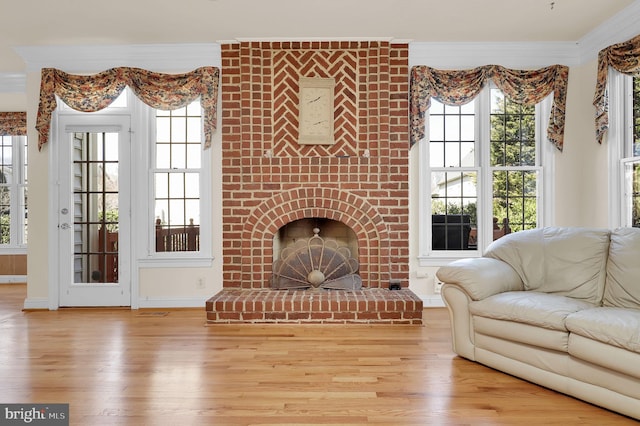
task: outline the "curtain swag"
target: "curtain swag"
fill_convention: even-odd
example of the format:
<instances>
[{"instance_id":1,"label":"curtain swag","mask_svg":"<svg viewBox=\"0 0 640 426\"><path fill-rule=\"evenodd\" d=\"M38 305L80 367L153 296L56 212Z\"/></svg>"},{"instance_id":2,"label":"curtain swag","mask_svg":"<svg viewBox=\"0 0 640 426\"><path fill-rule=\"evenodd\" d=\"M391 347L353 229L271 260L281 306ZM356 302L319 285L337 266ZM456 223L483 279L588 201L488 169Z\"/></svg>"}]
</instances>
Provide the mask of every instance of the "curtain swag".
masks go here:
<instances>
[{"instance_id":1,"label":"curtain swag","mask_svg":"<svg viewBox=\"0 0 640 426\"><path fill-rule=\"evenodd\" d=\"M155 109L170 110L180 108L192 102L199 97L204 114L205 149L210 146L216 126L218 89L219 83L219 69L215 67L201 67L189 73L179 74L162 74L136 68L119 67L110 69L94 75L72 75L56 69L46 68L42 70L42 76L39 107L36 126L39 136L38 146L40 150L48 140L52 113L57 106L56 95L73 109L85 112L93 112L106 108L121 94L125 87L129 86L139 99Z\"/></svg>"},{"instance_id":2,"label":"curtain swag","mask_svg":"<svg viewBox=\"0 0 640 426\"><path fill-rule=\"evenodd\" d=\"M411 73L410 104L411 146L425 137L425 126L426 114L432 97L446 104L457 106L462 105L474 99L490 79L512 100L520 104L533 105L541 101L553 91L554 96L548 129L548 138L561 152L563 148L567 86L568 80L568 67L557 65L530 71L509 69L496 65L489 65L467 70L438 70L425 66L413 66Z\"/></svg>"},{"instance_id":3,"label":"curtain swag","mask_svg":"<svg viewBox=\"0 0 640 426\"><path fill-rule=\"evenodd\" d=\"M598 55L598 65L596 89L593 104L596 110L595 116L596 134L596 139L598 143L602 143L605 134L609 127L608 114L608 102L607 79L609 66L624 74L631 75L636 74L640 72L640 34L628 41L612 45L600 51Z\"/></svg>"},{"instance_id":4,"label":"curtain swag","mask_svg":"<svg viewBox=\"0 0 640 426\"><path fill-rule=\"evenodd\" d=\"M26 112L0 112L0 136L23 136L27 135L27 127Z\"/></svg>"}]
</instances>

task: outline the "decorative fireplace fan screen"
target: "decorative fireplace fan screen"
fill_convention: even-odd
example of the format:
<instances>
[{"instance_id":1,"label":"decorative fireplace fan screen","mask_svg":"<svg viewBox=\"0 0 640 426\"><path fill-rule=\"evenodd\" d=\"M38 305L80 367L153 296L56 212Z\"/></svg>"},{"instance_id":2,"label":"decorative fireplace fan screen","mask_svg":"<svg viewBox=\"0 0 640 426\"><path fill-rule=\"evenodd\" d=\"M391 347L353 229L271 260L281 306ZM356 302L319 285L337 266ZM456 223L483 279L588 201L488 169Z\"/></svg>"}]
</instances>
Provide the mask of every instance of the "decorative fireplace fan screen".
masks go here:
<instances>
[{"instance_id":1,"label":"decorative fireplace fan screen","mask_svg":"<svg viewBox=\"0 0 640 426\"><path fill-rule=\"evenodd\" d=\"M324 239L319 236L320 228L313 228L314 236L307 239L300 239L290 246L283 249L280 258L273 263L272 289L297 289L316 288L350 290L359 290L362 286L362 280L358 274L359 263L351 254L349 248L340 245L334 239Z\"/></svg>"}]
</instances>

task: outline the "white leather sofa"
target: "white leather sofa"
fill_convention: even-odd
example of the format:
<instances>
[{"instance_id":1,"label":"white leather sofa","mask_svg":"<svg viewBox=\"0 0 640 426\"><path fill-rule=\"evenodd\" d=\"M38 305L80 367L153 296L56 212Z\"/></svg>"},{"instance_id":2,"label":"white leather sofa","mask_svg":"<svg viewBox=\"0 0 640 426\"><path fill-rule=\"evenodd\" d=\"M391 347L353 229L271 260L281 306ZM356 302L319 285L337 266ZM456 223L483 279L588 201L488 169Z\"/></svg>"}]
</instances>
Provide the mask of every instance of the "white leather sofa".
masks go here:
<instances>
[{"instance_id":1,"label":"white leather sofa","mask_svg":"<svg viewBox=\"0 0 640 426\"><path fill-rule=\"evenodd\" d=\"M640 420L640 228L622 228L611 231L606 229L553 227L517 232L494 241L483 257L459 260L438 269L437 276L443 282L442 295L450 314L454 351L462 357Z\"/></svg>"}]
</instances>

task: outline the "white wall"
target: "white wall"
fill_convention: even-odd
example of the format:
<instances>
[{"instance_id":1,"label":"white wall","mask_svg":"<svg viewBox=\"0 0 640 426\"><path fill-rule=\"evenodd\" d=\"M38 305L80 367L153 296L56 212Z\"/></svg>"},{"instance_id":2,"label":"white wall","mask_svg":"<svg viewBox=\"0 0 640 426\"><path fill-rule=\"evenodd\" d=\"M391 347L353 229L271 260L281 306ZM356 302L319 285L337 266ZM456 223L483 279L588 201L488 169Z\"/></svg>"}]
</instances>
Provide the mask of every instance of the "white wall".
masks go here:
<instances>
[{"instance_id":1,"label":"white wall","mask_svg":"<svg viewBox=\"0 0 640 426\"><path fill-rule=\"evenodd\" d=\"M25 93L0 93L0 111L7 112L26 111L27 107L27 97Z\"/></svg>"},{"instance_id":2,"label":"white wall","mask_svg":"<svg viewBox=\"0 0 640 426\"><path fill-rule=\"evenodd\" d=\"M50 250L56 250L57 242L52 240L55 235L55 225L50 224L50 192L55 182L51 182L49 176L49 157L52 147L46 144L40 152L37 148L37 135L34 126L30 125L28 130L29 146L29 227L27 297L25 308L57 308L57 265L51 264ZM158 267L146 267L133 262L132 275L132 305L139 307L203 307L206 300L222 288L222 249L221 204L214 200L212 216L213 230L213 262L211 267L188 267L184 268ZM212 189L214 194L221 194L222 181L221 176L221 134L217 131L210 149L203 153L212 156ZM39 73L29 74L28 84L30 100L28 109L29 123L35 123L36 109L37 102L32 102L39 97Z\"/></svg>"},{"instance_id":3,"label":"white wall","mask_svg":"<svg viewBox=\"0 0 640 426\"><path fill-rule=\"evenodd\" d=\"M556 157L556 225L565 226L595 226L608 227L608 161L606 143L599 145L595 138L595 108L592 104L596 85L597 61L593 60L583 65L571 67L567 100L565 144L564 152Z\"/></svg>"},{"instance_id":4,"label":"white wall","mask_svg":"<svg viewBox=\"0 0 640 426\"><path fill-rule=\"evenodd\" d=\"M29 210L27 264L28 273L27 280L27 298L25 302L25 308L48 308L49 263L48 258L49 235L48 231L49 197L49 191L50 183L48 179L49 170L48 151L49 147L45 146L40 152L37 147L38 135L35 128L40 88L40 72L32 72L27 74L27 104L28 168L28 198Z\"/></svg>"},{"instance_id":5,"label":"white wall","mask_svg":"<svg viewBox=\"0 0 640 426\"><path fill-rule=\"evenodd\" d=\"M552 202L554 211L554 221L545 225L554 226L591 226L608 227L608 174L606 145L597 145L595 137L595 109L592 104L596 84L597 62L595 58L582 65L571 53L576 47L560 45L554 55L564 50L570 68L566 110L565 139L563 152L554 149L555 176L552 184L554 195ZM444 306L440 296L434 292L435 274L439 265L420 267L417 259L419 226L418 201L421 195L418 189L419 151L415 145L410 154L410 236L410 288L425 302L425 306ZM519 57L508 53L497 45L490 51L481 51L478 55L468 52L464 59L458 59L455 66L447 67L445 63L452 49L444 49L441 57L428 44L419 46L411 57L412 65L426 65L442 69L453 68L464 69L487 64L498 64L515 68L530 69L553 65L552 58L546 58L539 51L535 58L536 62L531 62L527 55L528 49L523 46Z\"/></svg>"},{"instance_id":6,"label":"white wall","mask_svg":"<svg viewBox=\"0 0 640 426\"><path fill-rule=\"evenodd\" d=\"M615 31L616 40L599 35L597 42L590 39L586 50L577 48L575 43L515 44L488 44L479 49L477 44L411 44L409 65L428 65L439 68L466 68L494 63L513 68L530 69L562 62L563 57L570 66L564 152L555 154L554 204L556 225L608 226L607 159L606 145L600 146L595 141L593 96L595 88L596 70L595 55L600 47L630 38L628 32L636 30L637 24L633 17L622 17L627 24L618 26L627 32ZM0 111L28 110L29 162L29 214L28 289L25 307L50 308L49 294L57 288L50 272L56 268L49 261L49 192L54 182L49 182L49 147L45 146L41 153L37 149L37 136L35 129L40 87L40 68L44 66L55 67L74 73L102 71L113 66L138 66L156 71L172 72L165 67L180 63L184 64L176 72L188 71L202 65L220 66L220 54L209 45L171 46L154 45L151 52L140 52L144 45L95 48L82 47L82 55L75 51L73 46L49 46L23 50L22 55L27 63L26 94L0 92ZM221 195L220 132L217 133L211 152L214 158L212 175L213 201L213 265L209 268L156 268L140 267L136 276L137 300L140 306L202 306L203 301L222 289L222 230L220 204ZM416 256L418 252L418 217L417 213L418 187L418 151L415 146L410 152L410 255L410 288L425 301L425 306L443 305L439 295L434 294L434 278L437 267L419 268ZM140 58L147 60L155 57L162 57L153 64L135 62ZM177 56L186 52L189 61L181 62ZM84 59L91 52L98 58L88 62ZM90 70L81 68L88 63L94 68ZM113 58L127 58L125 64ZM581 59L584 50L590 58Z\"/></svg>"},{"instance_id":7,"label":"white wall","mask_svg":"<svg viewBox=\"0 0 640 426\"><path fill-rule=\"evenodd\" d=\"M570 66L564 152L555 154L555 225L594 226L607 226L607 211L607 167L606 148L595 143L594 122L594 109L591 103L595 88L596 62L591 60L588 64ZM49 243L48 215L49 211L48 151L51 147L45 146L40 153L37 149L37 136L34 126L39 96L40 76L36 71L28 74L26 103L28 112L30 149L29 154L30 179L29 198L30 207L29 215L30 237L28 265L28 294L25 307L47 307L49 291L55 290L56 285L50 281L55 265L49 265L48 247ZM137 295L140 307L173 306L201 306L204 301L222 288L222 231L220 221L214 220L214 262L211 268L140 268L137 277L139 289ZM434 280L437 267L419 268L415 256L418 251L418 228L417 201L420 195L417 191L418 171L418 150L416 146L410 152L410 188L411 192L410 243L410 288L425 301L426 306L438 306L442 304L440 297L434 293ZM214 209L220 209L221 179L220 131L210 150L213 160L212 186L214 190ZM18 107L21 100L19 96L1 96L0 109L12 103Z\"/></svg>"},{"instance_id":8,"label":"white wall","mask_svg":"<svg viewBox=\"0 0 640 426\"><path fill-rule=\"evenodd\" d=\"M50 182L49 169L49 159L51 147L46 144L40 152L37 147L38 136L35 129L40 89L40 66L53 67L75 73L93 73L117 66L136 66L159 72L188 72L200 66L220 66L219 50L212 45L168 46L155 45L140 53L144 46L124 47L132 61L123 65L119 58L123 57L120 47L109 46L93 49L93 53L100 62L88 61L94 69L81 71L83 55L78 55L72 47L49 47L43 50L51 55L51 49L59 49L56 59L57 63L48 63L30 67L28 58L28 69L38 69L28 72L26 79L26 95L16 96L0 95L0 110L27 110L28 117L29 159L29 230L27 296L24 308L45 309L57 309L57 265L51 264L49 253L57 247L57 242L50 240L55 233L55 226L50 224L50 194L55 182ZM139 307L203 307L206 300L222 288L222 248L221 203L217 202L221 197L217 197L212 203L213 243L212 251L213 261L210 267L189 267L181 268L159 267L146 267L133 263L132 305ZM211 188L214 194L221 194L222 183L221 144L221 132L217 130L210 149L204 153L212 156ZM37 49L33 54L35 58L44 57ZM221 128L221 113L218 117L218 128ZM140 58L146 63L138 63L136 58ZM168 63L174 69L167 69Z\"/></svg>"}]
</instances>

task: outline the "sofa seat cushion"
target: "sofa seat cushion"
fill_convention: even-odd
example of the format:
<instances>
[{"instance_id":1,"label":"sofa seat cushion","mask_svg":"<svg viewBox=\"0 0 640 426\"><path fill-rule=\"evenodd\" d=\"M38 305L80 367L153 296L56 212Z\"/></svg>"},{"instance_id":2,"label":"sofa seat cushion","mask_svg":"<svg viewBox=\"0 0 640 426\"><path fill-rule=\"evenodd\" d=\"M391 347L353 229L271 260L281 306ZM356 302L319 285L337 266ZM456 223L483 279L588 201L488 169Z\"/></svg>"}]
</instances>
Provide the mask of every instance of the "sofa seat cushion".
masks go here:
<instances>
[{"instance_id":1,"label":"sofa seat cushion","mask_svg":"<svg viewBox=\"0 0 640 426\"><path fill-rule=\"evenodd\" d=\"M576 362L572 363L568 375L578 380L607 388L640 400L640 353L634 352L612 345L581 336L576 333L569 333L568 352ZM611 373L616 371L618 374Z\"/></svg>"},{"instance_id":2,"label":"sofa seat cushion","mask_svg":"<svg viewBox=\"0 0 640 426\"><path fill-rule=\"evenodd\" d=\"M573 313L567 317L566 324L568 330L581 336L630 351L640 353L640 310L610 307L599 307Z\"/></svg>"},{"instance_id":3,"label":"sofa seat cushion","mask_svg":"<svg viewBox=\"0 0 640 426\"><path fill-rule=\"evenodd\" d=\"M554 330L566 331L565 320L569 315L584 309L594 308L594 305L585 301L557 295L530 291L516 291L497 294L480 301L472 301L469 306L470 313L474 315L496 319L523 323Z\"/></svg>"}]
</instances>

